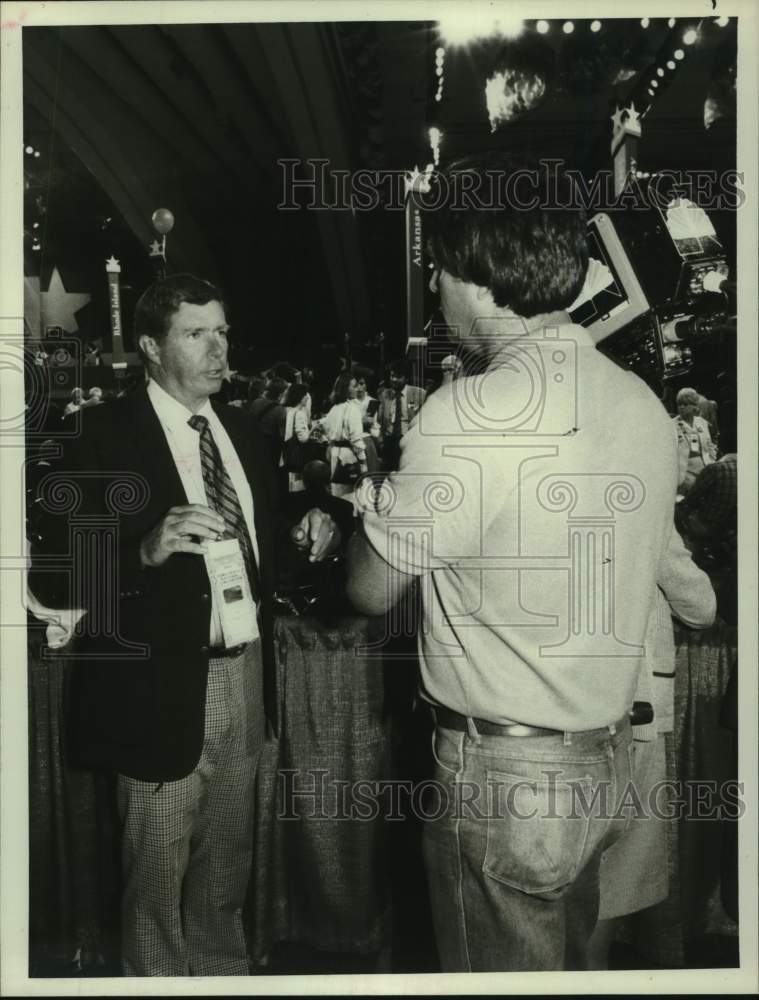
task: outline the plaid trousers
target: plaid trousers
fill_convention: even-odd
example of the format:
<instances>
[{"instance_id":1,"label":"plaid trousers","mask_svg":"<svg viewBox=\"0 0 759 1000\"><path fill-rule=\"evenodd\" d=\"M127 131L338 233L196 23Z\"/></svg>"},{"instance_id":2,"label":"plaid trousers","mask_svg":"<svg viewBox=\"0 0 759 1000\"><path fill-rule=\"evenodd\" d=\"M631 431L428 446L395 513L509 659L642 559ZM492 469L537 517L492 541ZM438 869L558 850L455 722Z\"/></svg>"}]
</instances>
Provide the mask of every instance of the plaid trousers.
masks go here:
<instances>
[{"instance_id":1,"label":"plaid trousers","mask_svg":"<svg viewBox=\"0 0 759 1000\"><path fill-rule=\"evenodd\" d=\"M261 643L257 639L236 658L210 658L206 704L204 743L198 764L186 778L161 784L118 776L118 794L122 828L122 862L124 889L122 904L122 971L127 976L248 975L249 969L242 914L252 864L254 783L256 768L265 733L263 705Z\"/></svg>"}]
</instances>

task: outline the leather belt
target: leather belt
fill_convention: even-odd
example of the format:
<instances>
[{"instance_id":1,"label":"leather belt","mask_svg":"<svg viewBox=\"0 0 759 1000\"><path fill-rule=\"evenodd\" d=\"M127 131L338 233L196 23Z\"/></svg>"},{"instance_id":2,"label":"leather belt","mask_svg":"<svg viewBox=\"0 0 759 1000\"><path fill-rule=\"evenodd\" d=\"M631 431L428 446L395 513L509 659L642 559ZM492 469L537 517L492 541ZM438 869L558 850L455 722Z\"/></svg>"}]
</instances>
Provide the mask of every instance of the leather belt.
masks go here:
<instances>
[{"instance_id":1,"label":"leather belt","mask_svg":"<svg viewBox=\"0 0 759 1000\"><path fill-rule=\"evenodd\" d=\"M472 720L478 733L482 735L520 737L563 735L564 730L559 730L516 723L505 725L497 724L484 720L473 718ZM467 717L445 707L437 705L431 705L437 723L440 727L462 732L468 732Z\"/></svg>"},{"instance_id":2,"label":"leather belt","mask_svg":"<svg viewBox=\"0 0 759 1000\"><path fill-rule=\"evenodd\" d=\"M247 647L248 643L243 643L231 648L217 647L212 647L210 650L210 657L214 659L234 659L239 657Z\"/></svg>"}]
</instances>

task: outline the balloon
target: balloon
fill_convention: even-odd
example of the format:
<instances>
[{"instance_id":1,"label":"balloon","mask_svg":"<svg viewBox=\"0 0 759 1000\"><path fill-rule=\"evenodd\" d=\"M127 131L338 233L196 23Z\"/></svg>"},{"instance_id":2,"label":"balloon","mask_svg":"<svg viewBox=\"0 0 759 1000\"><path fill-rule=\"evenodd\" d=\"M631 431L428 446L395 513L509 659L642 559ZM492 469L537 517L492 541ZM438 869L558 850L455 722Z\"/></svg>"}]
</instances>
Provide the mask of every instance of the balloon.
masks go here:
<instances>
[{"instance_id":1,"label":"balloon","mask_svg":"<svg viewBox=\"0 0 759 1000\"><path fill-rule=\"evenodd\" d=\"M171 211L165 208L158 208L153 213L151 219L154 230L159 234L164 235L171 231L174 225L174 217Z\"/></svg>"}]
</instances>

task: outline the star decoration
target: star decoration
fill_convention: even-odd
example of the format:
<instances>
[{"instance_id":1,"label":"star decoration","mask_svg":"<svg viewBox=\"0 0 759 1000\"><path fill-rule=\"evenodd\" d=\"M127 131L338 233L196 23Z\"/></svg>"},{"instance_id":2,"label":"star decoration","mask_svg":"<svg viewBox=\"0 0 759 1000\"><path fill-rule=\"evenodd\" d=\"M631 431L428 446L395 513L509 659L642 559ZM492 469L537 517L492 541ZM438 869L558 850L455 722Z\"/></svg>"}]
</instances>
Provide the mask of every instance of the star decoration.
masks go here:
<instances>
[{"instance_id":1,"label":"star decoration","mask_svg":"<svg viewBox=\"0 0 759 1000\"><path fill-rule=\"evenodd\" d=\"M410 191L419 191L423 193L429 192L430 188L430 177L435 166L430 163L423 174L415 164L413 171L406 171L404 178L405 194L408 195Z\"/></svg>"},{"instance_id":2,"label":"star decoration","mask_svg":"<svg viewBox=\"0 0 759 1000\"><path fill-rule=\"evenodd\" d=\"M163 256L163 252L161 244L155 239L150 245L150 257Z\"/></svg>"},{"instance_id":3,"label":"star decoration","mask_svg":"<svg viewBox=\"0 0 759 1000\"><path fill-rule=\"evenodd\" d=\"M625 122L625 129L639 135L641 134L640 113L636 110L633 102L631 102L630 106L627 110L627 118Z\"/></svg>"},{"instance_id":4,"label":"star decoration","mask_svg":"<svg viewBox=\"0 0 759 1000\"><path fill-rule=\"evenodd\" d=\"M624 109L620 109L617 104L615 112L611 117L613 124L613 129L615 133L622 127L622 117L624 113Z\"/></svg>"},{"instance_id":5,"label":"star decoration","mask_svg":"<svg viewBox=\"0 0 759 1000\"><path fill-rule=\"evenodd\" d=\"M106 262L106 272L111 273L120 273L121 268L118 260L112 255Z\"/></svg>"},{"instance_id":6,"label":"star decoration","mask_svg":"<svg viewBox=\"0 0 759 1000\"><path fill-rule=\"evenodd\" d=\"M60 326L69 333L77 332L79 326L74 314L90 302L91 296L87 293L75 293L67 292L63 284L59 271L56 266L53 271L48 290L41 293L43 325L49 325Z\"/></svg>"}]
</instances>

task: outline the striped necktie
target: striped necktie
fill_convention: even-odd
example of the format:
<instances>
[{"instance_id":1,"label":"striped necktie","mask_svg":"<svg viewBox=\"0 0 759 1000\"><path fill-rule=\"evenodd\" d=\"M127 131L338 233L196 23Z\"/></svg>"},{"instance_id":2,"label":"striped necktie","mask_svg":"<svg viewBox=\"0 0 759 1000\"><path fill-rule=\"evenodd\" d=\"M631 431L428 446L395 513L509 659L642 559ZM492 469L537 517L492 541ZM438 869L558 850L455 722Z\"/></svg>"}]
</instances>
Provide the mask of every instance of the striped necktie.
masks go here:
<instances>
[{"instance_id":1,"label":"striped necktie","mask_svg":"<svg viewBox=\"0 0 759 1000\"><path fill-rule=\"evenodd\" d=\"M395 407L392 436L400 441L402 437L402 390L395 390Z\"/></svg>"},{"instance_id":2,"label":"striped necktie","mask_svg":"<svg viewBox=\"0 0 759 1000\"><path fill-rule=\"evenodd\" d=\"M258 602L260 590L257 566L247 525L242 511L237 493L223 462L206 417L194 413L187 422L200 436L200 454L203 479L208 505L223 517L228 532L239 540L248 576L254 602Z\"/></svg>"}]
</instances>

